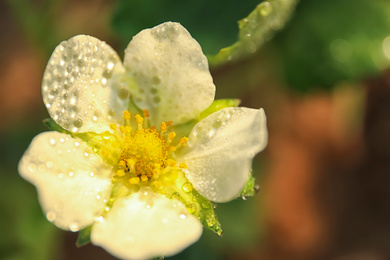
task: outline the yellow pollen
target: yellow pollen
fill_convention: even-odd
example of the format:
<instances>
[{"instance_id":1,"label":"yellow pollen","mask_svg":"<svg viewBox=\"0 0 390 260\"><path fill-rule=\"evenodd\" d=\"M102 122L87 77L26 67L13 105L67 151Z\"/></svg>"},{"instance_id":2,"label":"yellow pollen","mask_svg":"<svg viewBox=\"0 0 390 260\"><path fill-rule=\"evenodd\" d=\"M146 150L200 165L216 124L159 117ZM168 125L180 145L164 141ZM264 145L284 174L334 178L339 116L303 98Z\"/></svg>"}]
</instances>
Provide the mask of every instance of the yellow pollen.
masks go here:
<instances>
[{"instance_id":1,"label":"yellow pollen","mask_svg":"<svg viewBox=\"0 0 390 260\"><path fill-rule=\"evenodd\" d=\"M168 134L168 140L171 141L175 138L176 134L175 132L172 132Z\"/></svg>"},{"instance_id":2,"label":"yellow pollen","mask_svg":"<svg viewBox=\"0 0 390 260\"><path fill-rule=\"evenodd\" d=\"M112 130L116 131L117 129L117 125L115 124L111 124L109 125Z\"/></svg>"},{"instance_id":3,"label":"yellow pollen","mask_svg":"<svg viewBox=\"0 0 390 260\"><path fill-rule=\"evenodd\" d=\"M124 176L125 174L124 170L122 169L118 170L117 169L116 175L120 177Z\"/></svg>"},{"instance_id":4,"label":"yellow pollen","mask_svg":"<svg viewBox=\"0 0 390 260\"><path fill-rule=\"evenodd\" d=\"M185 146L186 146L189 139L186 137L184 137L180 139L180 145Z\"/></svg>"},{"instance_id":5,"label":"yellow pollen","mask_svg":"<svg viewBox=\"0 0 390 260\"><path fill-rule=\"evenodd\" d=\"M165 133L166 131L167 126L165 122L162 122L160 127L161 133Z\"/></svg>"},{"instance_id":6,"label":"yellow pollen","mask_svg":"<svg viewBox=\"0 0 390 260\"><path fill-rule=\"evenodd\" d=\"M150 116L149 112L147 112L149 111L145 109L143 110L142 110L144 118L146 118Z\"/></svg>"},{"instance_id":7,"label":"yellow pollen","mask_svg":"<svg viewBox=\"0 0 390 260\"><path fill-rule=\"evenodd\" d=\"M169 152L173 152L176 151L176 147L174 146L169 146L168 149Z\"/></svg>"},{"instance_id":8,"label":"yellow pollen","mask_svg":"<svg viewBox=\"0 0 390 260\"><path fill-rule=\"evenodd\" d=\"M138 177L133 177L129 179L129 183L132 184L138 184L140 182L140 178Z\"/></svg>"},{"instance_id":9,"label":"yellow pollen","mask_svg":"<svg viewBox=\"0 0 390 260\"><path fill-rule=\"evenodd\" d=\"M136 162L135 163L134 159L131 158L127 160L128 165L133 166L134 166Z\"/></svg>"},{"instance_id":10,"label":"yellow pollen","mask_svg":"<svg viewBox=\"0 0 390 260\"><path fill-rule=\"evenodd\" d=\"M130 111L124 111L124 113L123 111L124 117L126 120L130 120L131 116L132 115L128 112Z\"/></svg>"},{"instance_id":11,"label":"yellow pollen","mask_svg":"<svg viewBox=\"0 0 390 260\"><path fill-rule=\"evenodd\" d=\"M171 143L177 136L175 132L167 132L168 127L172 125L172 121L162 122L159 129L153 126L149 128L149 123L147 118L151 116L147 110L142 110L142 114L134 114L132 118L129 111L123 111L125 121L123 125L110 124L110 129L115 130L121 130L115 133L118 136L117 140L122 142L120 145L122 151L116 155L111 152L104 152L102 149L102 155L108 157L114 156L119 159L113 169L115 174L112 180L125 182L125 185L151 185L157 187L163 187L176 178L171 172L175 172L188 167L185 163L178 163L172 158L172 154L179 146L172 146ZM180 145L185 146L188 140L187 136L180 139ZM129 125L138 124L138 127L134 129ZM165 178L169 175L172 177Z\"/></svg>"},{"instance_id":12,"label":"yellow pollen","mask_svg":"<svg viewBox=\"0 0 390 260\"><path fill-rule=\"evenodd\" d=\"M179 166L179 168L186 169L187 168L187 164L185 163L180 163Z\"/></svg>"},{"instance_id":13,"label":"yellow pollen","mask_svg":"<svg viewBox=\"0 0 390 260\"><path fill-rule=\"evenodd\" d=\"M118 166L120 166L125 167L126 165L125 161L121 160L118 164Z\"/></svg>"},{"instance_id":14,"label":"yellow pollen","mask_svg":"<svg viewBox=\"0 0 390 260\"><path fill-rule=\"evenodd\" d=\"M167 161L167 166L172 167L173 167L177 164L176 163L173 159L167 159L166 163Z\"/></svg>"}]
</instances>

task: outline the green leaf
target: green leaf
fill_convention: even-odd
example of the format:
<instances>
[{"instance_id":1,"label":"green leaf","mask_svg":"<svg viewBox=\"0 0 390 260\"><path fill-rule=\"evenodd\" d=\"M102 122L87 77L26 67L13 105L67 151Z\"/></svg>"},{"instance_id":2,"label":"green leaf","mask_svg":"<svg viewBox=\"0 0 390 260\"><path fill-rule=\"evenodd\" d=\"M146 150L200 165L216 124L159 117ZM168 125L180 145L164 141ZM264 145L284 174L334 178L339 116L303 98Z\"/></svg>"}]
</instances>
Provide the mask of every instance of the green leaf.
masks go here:
<instances>
[{"instance_id":1,"label":"green leaf","mask_svg":"<svg viewBox=\"0 0 390 260\"><path fill-rule=\"evenodd\" d=\"M267 41L272 37L275 32L283 27L293 11L298 0L268 0L260 3L246 18L242 19L238 22L239 30L239 34L238 41L231 46L221 49L217 55L208 57L211 66L216 66L228 61L239 59L254 53Z\"/></svg>"},{"instance_id":2,"label":"green leaf","mask_svg":"<svg viewBox=\"0 0 390 260\"><path fill-rule=\"evenodd\" d=\"M76 245L77 247L81 247L88 244L91 241L90 238L92 227L92 225L89 226L79 231L77 241L76 240Z\"/></svg>"},{"instance_id":3,"label":"green leaf","mask_svg":"<svg viewBox=\"0 0 390 260\"><path fill-rule=\"evenodd\" d=\"M386 56L386 44L385 39L390 35L390 6L388 1L380 0L375 1L357 0L353 1L347 0L301 0L296 10L294 17L281 33L274 37L272 44L281 59L281 68L289 86L297 91L304 92L321 89L330 89L340 81L351 80L358 80L379 73L389 66L389 60ZM390 47L387 47L387 55L389 55Z\"/></svg>"}]
</instances>

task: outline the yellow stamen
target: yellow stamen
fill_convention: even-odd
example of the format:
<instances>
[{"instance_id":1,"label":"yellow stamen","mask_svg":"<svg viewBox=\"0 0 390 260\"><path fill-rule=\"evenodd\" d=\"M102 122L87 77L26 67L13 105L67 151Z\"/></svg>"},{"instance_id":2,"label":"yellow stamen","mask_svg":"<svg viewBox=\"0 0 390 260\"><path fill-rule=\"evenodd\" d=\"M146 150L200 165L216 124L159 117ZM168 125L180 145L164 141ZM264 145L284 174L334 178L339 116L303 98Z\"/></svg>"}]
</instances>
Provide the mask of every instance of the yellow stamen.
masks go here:
<instances>
[{"instance_id":1,"label":"yellow stamen","mask_svg":"<svg viewBox=\"0 0 390 260\"><path fill-rule=\"evenodd\" d=\"M174 146L170 146L169 148L168 146L168 151L171 152L172 152L176 151L176 147Z\"/></svg>"},{"instance_id":2,"label":"yellow stamen","mask_svg":"<svg viewBox=\"0 0 390 260\"><path fill-rule=\"evenodd\" d=\"M132 115L128 112L130 111L124 111L124 113L123 111L124 117L126 120L130 120L131 116Z\"/></svg>"},{"instance_id":3,"label":"yellow stamen","mask_svg":"<svg viewBox=\"0 0 390 260\"><path fill-rule=\"evenodd\" d=\"M169 167L173 167L177 164L176 163L173 159L167 159L167 161L166 162Z\"/></svg>"},{"instance_id":4,"label":"yellow stamen","mask_svg":"<svg viewBox=\"0 0 390 260\"><path fill-rule=\"evenodd\" d=\"M186 169L187 168L187 164L182 162L182 163L179 164L179 168Z\"/></svg>"},{"instance_id":5,"label":"yellow stamen","mask_svg":"<svg viewBox=\"0 0 390 260\"><path fill-rule=\"evenodd\" d=\"M144 118L146 118L150 116L149 112L147 112L149 111L145 109L143 110L142 110Z\"/></svg>"},{"instance_id":6,"label":"yellow stamen","mask_svg":"<svg viewBox=\"0 0 390 260\"><path fill-rule=\"evenodd\" d=\"M109 125L112 130L116 131L117 129L117 125L115 124L111 124Z\"/></svg>"},{"instance_id":7,"label":"yellow stamen","mask_svg":"<svg viewBox=\"0 0 390 260\"><path fill-rule=\"evenodd\" d=\"M176 133L174 132L172 132L168 134L168 140L171 141L176 137Z\"/></svg>"},{"instance_id":8,"label":"yellow stamen","mask_svg":"<svg viewBox=\"0 0 390 260\"><path fill-rule=\"evenodd\" d=\"M173 121L168 121L167 123L166 121L166 125L168 128L171 124L172 126Z\"/></svg>"},{"instance_id":9,"label":"yellow stamen","mask_svg":"<svg viewBox=\"0 0 390 260\"><path fill-rule=\"evenodd\" d=\"M120 177L124 176L125 174L124 170L123 169L119 169L118 171L117 169L116 175Z\"/></svg>"},{"instance_id":10,"label":"yellow stamen","mask_svg":"<svg viewBox=\"0 0 390 260\"><path fill-rule=\"evenodd\" d=\"M166 131L167 126L165 122L162 122L160 126L161 133L165 133Z\"/></svg>"},{"instance_id":11,"label":"yellow stamen","mask_svg":"<svg viewBox=\"0 0 390 260\"><path fill-rule=\"evenodd\" d=\"M135 118L136 118L136 121L138 125L138 130L142 130L142 126L143 122L144 119L139 115L137 114Z\"/></svg>"},{"instance_id":12,"label":"yellow stamen","mask_svg":"<svg viewBox=\"0 0 390 260\"><path fill-rule=\"evenodd\" d=\"M132 184L138 184L140 182L140 178L138 177L133 177L129 179L129 183Z\"/></svg>"},{"instance_id":13,"label":"yellow stamen","mask_svg":"<svg viewBox=\"0 0 390 260\"><path fill-rule=\"evenodd\" d=\"M131 158L127 160L127 164L130 166L134 166L136 162L134 161L136 160L134 160Z\"/></svg>"},{"instance_id":14,"label":"yellow stamen","mask_svg":"<svg viewBox=\"0 0 390 260\"><path fill-rule=\"evenodd\" d=\"M180 145L185 146L186 146L189 139L186 137L184 137L180 139Z\"/></svg>"},{"instance_id":15,"label":"yellow stamen","mask_svg":"<svg viewBox=\"0 0 390 260\"><path fill-rule=\"evenodd\" d=\"M149 179L148 178L146 175L142 175L141 178L142 181L145 182Z\"/></svg>"},{"instance_id":16,"label":"yellow stamen","mask_svg":"<svg viewBox=\"0 0 390 260\"><path fill-rule=\"evenodd\" d=\"M126 165L125 161L121 160L118 164L118 166L125 167Z\"/></svg>"}]
</instances>

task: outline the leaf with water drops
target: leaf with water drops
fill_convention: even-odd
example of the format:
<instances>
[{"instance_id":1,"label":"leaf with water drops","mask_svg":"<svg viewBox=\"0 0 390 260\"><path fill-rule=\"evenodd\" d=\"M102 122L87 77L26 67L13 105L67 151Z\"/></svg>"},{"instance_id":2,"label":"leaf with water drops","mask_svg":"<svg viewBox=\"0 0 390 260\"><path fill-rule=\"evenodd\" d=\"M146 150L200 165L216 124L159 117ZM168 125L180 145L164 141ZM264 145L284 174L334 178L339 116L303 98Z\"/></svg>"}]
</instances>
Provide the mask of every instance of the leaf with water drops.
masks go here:
<instances>
[{"instance_id":1,"label":"leaf with water drops","mask_svg":"<svg viewBox=\"0 0 390 260\"><path fill-rule=\"evenodd\" d=\"M211 66L216 66L228 61L240 59L257 51L263 44L272 37L274 33L282 28L290 16L295 7L297 0L269 0L261 2L246 18L238 21L239 31L238 41L228 47L221 49L217 55L213 56L209 56L209 61Z\"/></svg>"}]
</instances>

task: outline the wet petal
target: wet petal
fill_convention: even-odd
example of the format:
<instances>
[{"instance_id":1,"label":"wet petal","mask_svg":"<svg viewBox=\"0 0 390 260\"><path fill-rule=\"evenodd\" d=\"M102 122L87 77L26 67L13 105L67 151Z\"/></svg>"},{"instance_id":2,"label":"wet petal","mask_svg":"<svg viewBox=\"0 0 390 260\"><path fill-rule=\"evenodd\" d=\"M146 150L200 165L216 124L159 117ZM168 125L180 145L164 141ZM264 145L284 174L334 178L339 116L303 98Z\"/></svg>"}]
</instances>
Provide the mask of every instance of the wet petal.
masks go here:
<instances>
[{"instance_id":1,"label":"wet petal","mask_svg":"<svg viewBox=\"0 0 390 260\"><path fill-rule=\"evenodd\" d=\"M188 31L178 23L167 22L150 29L143 30L133 38L125 51L125 58L124 63L127 71L133 77L138 88L132 91L133 97L136 104L143 109L148 109L151 115L152 125L158 125L163 121L167 121L171 120L176 124L183 123L198 116L205 109L211 104L214 98L215 88L209 70L207 59L203 53L200 46L196 40L192 38Z\"/></svg>"},{"instance_id":2,"label":"wet petal","mask_svg":"<svg viewBox=\"0 0 390 260\"><path fill-rule=\"evenodd\" d=\"M99 133L109 130L108 124L114 119L118 119L122 116L122 112L127 109L129 93L127 83L121 82L121 75L123 75L124 69L119 57L113 49L105 43L93 37L84 35L79 35L73 37L57 46L52 55L49 61L45 71L42 83L42 87L43 99L50 115L58 124L67 130L75 132L82 132L93 131Z\"/></svg>"},{"instance_id":3,"label":"wet petal","mask_svg":"<svg viewBox=\"0 0 390 260\"><path fill-rule=\"evenodd\" d=\"M161 195L157 194L147 188L143 188L137 193L127 197L119 198L114 204L112 208L102 222L97 222L93 227L91 235L91 240L93 244L100 246L115 256L122 259L150 259L157 256L169 256L177 253L198 240L202 232L202 225L193 215L189 214L185 206L178 201L169 199Z\"/></svg>"},{"instance_id":4,"label":"wet petal","mask_svg":"<svg viewBox=\"0 0 390 260\"><path fill-rule=\"evenodd\" d=\"M189 136L189 141L187 145L183 150L178 161L183 161L187 163L188 167L187 177L197 191L208 199L217 202L226 202L238 196L242 190L250 175L252 158L267 145L267 140L266 118L263 109L259 110L239 107L240 108L225 108L207 117L201 121L194 127Z\"/></svg>"},{"instance_id":5,"label":"wet petal","mask_svg":"<svg viewBox=\"0 0 390 260\"><path fill-rule=\"evenodd\" d=\"M36 186L38 193L41 206L47 218L59 227L65 230L77 231L93 223L96 217L100 215L104 209L107 199L109 200L111 180L110 178L111 168L105 165L100 157L94 154L92 150L84 143L79 140L74 139L68 135L55 132L44 132L34 138L31 144L21 160L19 164L19 172L21 176Z\"/></svg>"}]
</instances>

